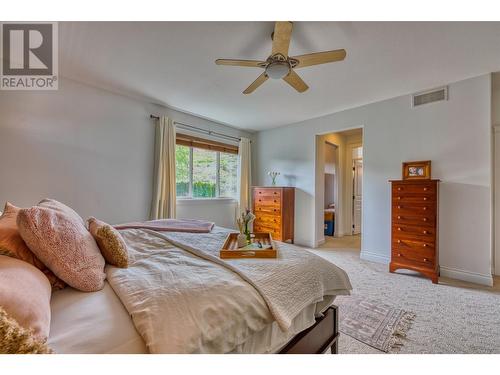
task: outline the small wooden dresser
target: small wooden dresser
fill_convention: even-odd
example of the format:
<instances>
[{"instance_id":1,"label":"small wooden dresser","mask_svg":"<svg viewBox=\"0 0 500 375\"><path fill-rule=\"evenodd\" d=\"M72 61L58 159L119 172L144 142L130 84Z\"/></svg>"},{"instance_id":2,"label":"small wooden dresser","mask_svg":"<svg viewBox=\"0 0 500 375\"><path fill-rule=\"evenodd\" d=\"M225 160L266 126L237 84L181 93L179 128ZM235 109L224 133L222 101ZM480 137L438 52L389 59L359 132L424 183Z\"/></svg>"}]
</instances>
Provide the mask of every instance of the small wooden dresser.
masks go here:
<instances>
[{"instance_id":1,"label":"small wooden dresser","mask_svg":"<svg viewBox=\"0 0 500 375\"><path fill-rule=\"evenodd\" d=\"M271 233L273 239L280 241L293 243L294 237L294 212L295 188L291 187L253 187L253 211L256 216L253 227L253 232L267 232Z\"/></svg>"},{"instance_id":2,"label":"small wooden dresser","mask_svg":"<svg viewBox=\"0 0 500 375\"><path fill-rule=\"evenodd\" d=\"M392 186L392 244L390 272L403 268L417 271L430 278L433 283L437 283L439 274L438 243L438 180L425 179L427 180L396 180L390 181Z\"/></svg>"}]
</instances>

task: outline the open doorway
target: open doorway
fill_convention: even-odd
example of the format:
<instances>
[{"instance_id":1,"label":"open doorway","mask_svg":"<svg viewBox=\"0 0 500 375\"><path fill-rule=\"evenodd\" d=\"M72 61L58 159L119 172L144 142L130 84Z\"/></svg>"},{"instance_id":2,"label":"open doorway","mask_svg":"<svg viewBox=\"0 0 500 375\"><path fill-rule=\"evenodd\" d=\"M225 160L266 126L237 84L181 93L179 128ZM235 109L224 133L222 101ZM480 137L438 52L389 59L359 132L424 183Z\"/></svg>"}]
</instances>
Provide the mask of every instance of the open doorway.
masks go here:
<instances>
[{"instance_id":1,"label":"open doorway","mask_svg":"<svg viewBox=\"0 0 500 375\"><path fill-rule=\"evenodd\" d=\"M359 252L361 248L363 194L363 140L362 128L348 130L316 136L316 195L315 199L316 215L316 245L325 248L337 249L342 248L354 249Z\"/></svg>"}]
</instances>

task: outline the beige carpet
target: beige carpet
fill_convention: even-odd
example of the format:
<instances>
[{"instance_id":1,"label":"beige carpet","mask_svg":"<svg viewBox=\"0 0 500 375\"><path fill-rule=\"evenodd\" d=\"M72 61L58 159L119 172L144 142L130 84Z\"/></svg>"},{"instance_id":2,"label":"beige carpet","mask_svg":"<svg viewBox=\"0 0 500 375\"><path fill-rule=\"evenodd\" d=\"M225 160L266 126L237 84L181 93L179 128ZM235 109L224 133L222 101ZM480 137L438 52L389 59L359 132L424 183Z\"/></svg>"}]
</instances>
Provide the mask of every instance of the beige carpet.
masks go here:
<instances>
[{"instance_id":1,"label":"beige carpet","mask_svg":"<svg viewBox=\"0 0 500 375\"><path fill-rule=\"evenodd\" d=\"M349 275L354 289L353 294L377 300L395 307L414 312L416 317L399 353L500 353L500 289L497 280L494 288L488 288L441 278L438 285L433 284L428 280L411 273L407 274L392 274L388 272L388 266L359 259L359 250L340 248L334 244L331 248L323 248L312 251L342 267ZM348 336L341 334L339 353L383 353ZM324 246L331 246L333 241L328 241ZM339 239L336 244L342 243L343 239ZM345 241L353 242L353 237ZM353 247L357 245L348 244Z\"/></svg>"}]
</instances>

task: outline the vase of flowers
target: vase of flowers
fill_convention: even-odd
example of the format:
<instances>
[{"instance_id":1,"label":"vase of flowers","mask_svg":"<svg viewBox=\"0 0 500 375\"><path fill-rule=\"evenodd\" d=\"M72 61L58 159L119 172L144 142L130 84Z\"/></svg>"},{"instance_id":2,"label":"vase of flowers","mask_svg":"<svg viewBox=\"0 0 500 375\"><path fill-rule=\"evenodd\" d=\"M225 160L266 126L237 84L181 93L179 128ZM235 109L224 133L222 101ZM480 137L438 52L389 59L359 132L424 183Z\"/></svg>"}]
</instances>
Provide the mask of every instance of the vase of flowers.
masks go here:
<instances>
[{"instance_id":1,"label":"vase of flowers","mask_svg":"<svg viewBox=\"0 0 500 375\"><path fill-rule=\"evenodd\" d=\"M244 235L245 244L243 246L246 244L250 244L251 242L251 234L249 229L249 225L252 223L255 218L255 215L248 209L246 209L237 220L237 224L240 232L240 235L238 235L238 246L241 247L240 244L240 237L241 239Z\"/></svg>"},{"instance_id":2,"label":"vase of flowers","mask_svg":"<svg viewBox=\"0 0 500 375\"><path fill-rule=\"evenodd\" d=\"M275 186L276 184L276 179L280 174L279 172L271 171L269 172L268 173L268 174L271 178L272 182L272 186Z\"/></svg>"}]
</instances>

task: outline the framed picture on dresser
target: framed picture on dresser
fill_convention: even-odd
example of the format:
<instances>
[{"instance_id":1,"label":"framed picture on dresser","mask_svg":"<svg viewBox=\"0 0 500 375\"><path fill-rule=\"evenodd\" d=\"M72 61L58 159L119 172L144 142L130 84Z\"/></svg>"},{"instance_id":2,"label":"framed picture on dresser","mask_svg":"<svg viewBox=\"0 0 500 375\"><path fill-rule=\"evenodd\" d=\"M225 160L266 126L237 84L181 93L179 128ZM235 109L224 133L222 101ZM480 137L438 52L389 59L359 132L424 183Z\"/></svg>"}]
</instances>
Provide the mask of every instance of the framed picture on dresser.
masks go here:
<instances>
[{"instance_id":1,"label":"framed picture on dresser","mask_svg":"<svg viewBox=\"0 0 500 375\"><path fill-rule=\"evenodd\" d=\"M425 161L418 161L402 162L402 176L403 180L418 179L431 179L431 160Z\"/></svg>"}]
</instances>

